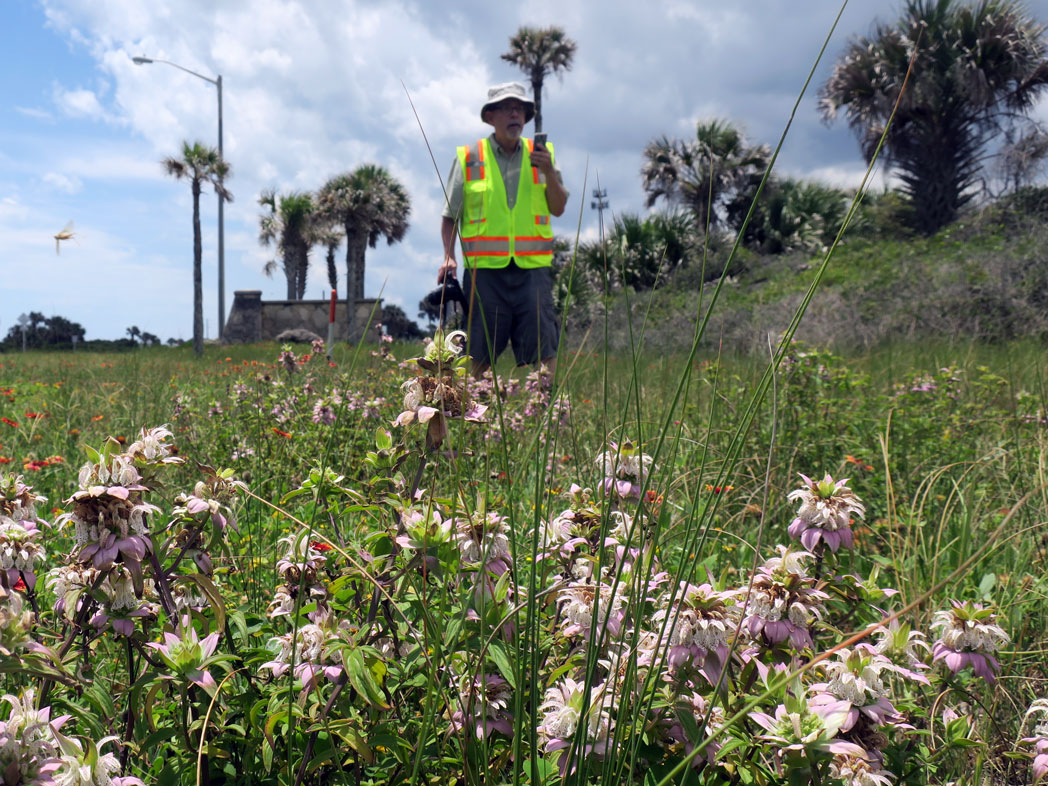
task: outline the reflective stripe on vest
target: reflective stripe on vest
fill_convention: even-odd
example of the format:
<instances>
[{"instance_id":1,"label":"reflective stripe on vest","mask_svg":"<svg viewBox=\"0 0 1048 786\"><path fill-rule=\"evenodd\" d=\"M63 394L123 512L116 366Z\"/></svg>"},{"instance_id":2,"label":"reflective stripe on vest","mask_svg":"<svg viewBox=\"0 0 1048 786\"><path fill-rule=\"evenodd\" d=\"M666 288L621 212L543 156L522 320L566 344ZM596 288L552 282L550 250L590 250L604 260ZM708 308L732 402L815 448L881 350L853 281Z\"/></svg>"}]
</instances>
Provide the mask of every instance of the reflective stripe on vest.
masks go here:
<instances>
[{"instance_id":1,"label":"reflective stripe on vest","mask_svg":"<svg viewBox=\"0 0 1048 786\"><path fill-rule=\"evenodd\" d=\"M459 147L458 156L463 176L463 213L460 223L460 235L465 263L469 267L492 268L506 267L511 258L522 268L548 267L552 262L554 242L544 184L540 180L538 170L530 165L530 155L534 148L533 139L522 139L521 169L514 208L510 210L500 169L490 160L494 153L489 139L481 139L474 145ZM552 145L547 145L547 150L553 155ZM531 179L525 174L531 170Z\"/></svg>"},{"instance_id":2,"label":"reflective stripe on vest","mask_svg":"<svg viewBox=\"0 0 1048 786\"><path fill-rule=\"evenodd\" d=\"M478 152L476 160L471 159L471 152L470 148L466 148L465 155L465 181L483 180L485 175L484 170L485 170L484 161L483 148L478 142Z\"/></svg>"}]
</instances>

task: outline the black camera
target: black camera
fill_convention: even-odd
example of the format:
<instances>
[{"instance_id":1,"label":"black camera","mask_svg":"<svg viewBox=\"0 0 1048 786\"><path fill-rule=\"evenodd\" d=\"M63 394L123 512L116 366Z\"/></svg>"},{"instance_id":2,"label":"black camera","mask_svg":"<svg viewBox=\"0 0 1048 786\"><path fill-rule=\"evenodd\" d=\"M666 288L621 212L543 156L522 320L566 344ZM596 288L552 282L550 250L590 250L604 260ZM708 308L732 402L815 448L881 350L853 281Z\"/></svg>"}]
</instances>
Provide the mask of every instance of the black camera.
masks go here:
<instances>
[{"instance_id":1,"label":"black camera","mask_svg":"<svg viewBox=\"0 0 1048 786\"><path fill-rule=\"evenodd\" d=\"M441 326L446 324L456 303L460 306L464 315L468 310L468 301L456 277L448 272L445 276L443 283L424 297L424 302L430 306L439 313Z\"/></svg>"}]
</instances>

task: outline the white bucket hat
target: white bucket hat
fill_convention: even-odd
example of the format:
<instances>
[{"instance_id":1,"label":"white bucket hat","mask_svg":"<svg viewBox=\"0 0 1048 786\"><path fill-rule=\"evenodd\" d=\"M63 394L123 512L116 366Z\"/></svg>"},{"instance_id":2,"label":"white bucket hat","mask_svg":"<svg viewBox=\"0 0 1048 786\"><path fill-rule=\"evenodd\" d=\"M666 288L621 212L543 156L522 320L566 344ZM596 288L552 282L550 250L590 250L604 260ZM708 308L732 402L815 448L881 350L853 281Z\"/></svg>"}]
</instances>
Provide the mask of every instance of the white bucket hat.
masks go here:
<instances>
[{"instance_id":1,"label":"white bucket hat","mask_svg":"<svg viewBox=\"0 0 1048 786\"><path fill-rule=\"evenodd\" d=\"M535 113L534 102L527 95L524 85L517 82L511 82L491 86L487 92L487 100L481 110L481 120L487 123L485 116L486 112L505 100L514 99L525 104L525 122L531 121Z\"/></svg>"}]
</instances>

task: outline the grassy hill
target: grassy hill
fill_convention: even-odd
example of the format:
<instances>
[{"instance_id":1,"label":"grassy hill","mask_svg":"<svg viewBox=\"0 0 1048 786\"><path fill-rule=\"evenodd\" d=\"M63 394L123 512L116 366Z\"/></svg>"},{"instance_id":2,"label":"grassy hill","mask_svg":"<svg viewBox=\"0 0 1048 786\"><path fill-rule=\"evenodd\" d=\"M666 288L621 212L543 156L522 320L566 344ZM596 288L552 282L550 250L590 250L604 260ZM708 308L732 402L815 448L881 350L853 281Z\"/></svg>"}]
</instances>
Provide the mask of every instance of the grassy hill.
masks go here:
<instances>
[{"instance_id":1,"label":"grassy hill","mask_svg":"<svg viewBox=\"0 0 1048 786\"><path fill-rule=\"evenodd\" d=\"M846 235L832 255L825 274L796 336L815 345L844 350L875 347L885 342L964 338L992 341L1048 335L1048 198L1038 189L980 211L928 238L865 226ZM741 352L767 346L769 333L774 339L786 328L821 266L825 254L790 253L768 256L741 249L728 271L728 276L711 313L703 344ZM602 302L567 315L568 341L573 344L596 341L606 332L611 348L623 348L643 334L646 345L669 349L690 345L698 315L708 309L717 281L704 282L700 265L691 261L654 291L618 291L607 298L607 326ZM723 243L712 249L708 269L722 268L731 246Z\"/></svg>"}]
</instances>

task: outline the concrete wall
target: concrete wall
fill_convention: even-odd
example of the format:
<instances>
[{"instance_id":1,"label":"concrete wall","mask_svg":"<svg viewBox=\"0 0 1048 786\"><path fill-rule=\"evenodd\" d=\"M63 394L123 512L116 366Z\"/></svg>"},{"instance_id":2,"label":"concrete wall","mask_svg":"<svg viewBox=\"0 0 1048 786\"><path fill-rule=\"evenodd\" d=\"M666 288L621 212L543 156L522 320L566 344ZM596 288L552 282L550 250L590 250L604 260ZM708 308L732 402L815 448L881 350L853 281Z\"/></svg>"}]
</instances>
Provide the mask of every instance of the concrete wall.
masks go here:
<instances>
[{"instance_id":1,"label":"concrete wall","mask_svg":"<svg viewBox=\"0 0 1048 786\"><path fill-rule=\"evenodd\" d=\"M223 343L249 343L272 340L284 330L299 328L307 329L326 339L329 319L330 302L325 300L278 301L262 301L260 290L239 290L234 293L234 301L226 323L222 338ZM346 301L336 301L335 324L335 341L357 340L364 325L371 323L368 340L378 343L380 336L374 324L381 321L381 303L375 299L362 299L354 303L354 321L352 330L347 320Z\"/></svg>"}]
</instances>

